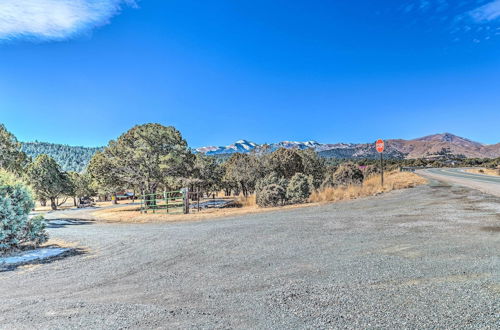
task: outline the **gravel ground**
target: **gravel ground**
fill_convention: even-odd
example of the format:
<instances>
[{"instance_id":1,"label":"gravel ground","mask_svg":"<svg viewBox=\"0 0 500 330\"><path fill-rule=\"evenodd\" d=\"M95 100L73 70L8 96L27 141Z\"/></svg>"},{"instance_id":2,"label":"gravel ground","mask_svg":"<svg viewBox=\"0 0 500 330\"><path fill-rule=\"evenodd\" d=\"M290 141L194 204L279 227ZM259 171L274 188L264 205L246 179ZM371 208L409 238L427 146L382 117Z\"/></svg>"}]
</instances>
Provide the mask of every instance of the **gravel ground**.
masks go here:
<instances>
[{"instance_id":1,"label":"gravel ground","mask_svg":"<svg viewBox=\"0 0 500 330\"><path fill-rule=\"evenodd\" d=\"M435 184L356 201L200 222L145 224L117 224L82 221L50 228L51 237L77 243L84 253L43 264L24 267L0 273L0 329L133 328L396 328L474 328L491 329L500 327L500 199L464 187Z\"/></svg>"}]
</instances>

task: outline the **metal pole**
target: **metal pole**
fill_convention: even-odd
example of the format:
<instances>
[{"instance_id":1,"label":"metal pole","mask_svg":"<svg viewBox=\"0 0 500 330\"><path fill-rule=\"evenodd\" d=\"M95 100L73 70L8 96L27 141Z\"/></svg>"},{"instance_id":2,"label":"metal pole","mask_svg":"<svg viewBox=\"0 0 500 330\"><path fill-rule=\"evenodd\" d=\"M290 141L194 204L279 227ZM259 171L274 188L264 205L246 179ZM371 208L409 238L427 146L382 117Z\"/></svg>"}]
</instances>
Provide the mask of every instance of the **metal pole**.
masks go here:
<instances>
[{"instance_id":1,"label":"metal pole","mask_svg":"<svg viewBox=\"0 0 500 330\"><path fill-rule=\"evenodd\" d=\"M381 185L383 188L384 184L384 169L383 156L383 152L380 153L381 170Z\"/></svg>"}]
</instances>

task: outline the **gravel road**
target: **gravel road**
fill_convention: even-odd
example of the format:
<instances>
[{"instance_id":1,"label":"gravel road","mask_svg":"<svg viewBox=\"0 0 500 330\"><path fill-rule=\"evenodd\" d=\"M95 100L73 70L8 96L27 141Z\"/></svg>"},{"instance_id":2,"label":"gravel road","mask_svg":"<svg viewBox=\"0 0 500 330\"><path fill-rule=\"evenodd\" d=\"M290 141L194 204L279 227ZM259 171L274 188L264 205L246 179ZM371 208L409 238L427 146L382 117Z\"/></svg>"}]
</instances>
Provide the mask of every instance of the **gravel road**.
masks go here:
<instances>
[{"instance_id":1,"label":"gravel road","mask_svg":"<svg viewBox=\"0 0 500 330\"><path fill-rule=\"evenodd\" d=\"M430 185L356 201L200 222L141 224L120 224L79 221L72 225L60 225L50 229L51 237L77 243L84 253L45 263L0 273L0 329L135 328L353 328L452 328L491 329L500 327L500 198L469 189L435 182Z\"/></svg>"}]
</instances>

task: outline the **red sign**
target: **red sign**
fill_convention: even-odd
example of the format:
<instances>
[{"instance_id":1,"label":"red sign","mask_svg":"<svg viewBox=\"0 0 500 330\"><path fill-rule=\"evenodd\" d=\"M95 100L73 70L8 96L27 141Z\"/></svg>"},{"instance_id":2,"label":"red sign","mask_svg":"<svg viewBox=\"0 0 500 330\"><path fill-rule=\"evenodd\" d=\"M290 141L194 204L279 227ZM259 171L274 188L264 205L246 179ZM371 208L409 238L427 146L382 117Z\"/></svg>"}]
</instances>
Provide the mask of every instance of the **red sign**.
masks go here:
<instances>
[{"instance_id":1,"label":"red sign","mask_svg":"<svg viewBox=\"0 0 500 330\"><path fill-rule=\"evenodd\" d=\"M377 152L382 153L384 151L385 147L384 141L381 139L379 139L376 143L376 148Z\"/></svg>"}]
</instances>

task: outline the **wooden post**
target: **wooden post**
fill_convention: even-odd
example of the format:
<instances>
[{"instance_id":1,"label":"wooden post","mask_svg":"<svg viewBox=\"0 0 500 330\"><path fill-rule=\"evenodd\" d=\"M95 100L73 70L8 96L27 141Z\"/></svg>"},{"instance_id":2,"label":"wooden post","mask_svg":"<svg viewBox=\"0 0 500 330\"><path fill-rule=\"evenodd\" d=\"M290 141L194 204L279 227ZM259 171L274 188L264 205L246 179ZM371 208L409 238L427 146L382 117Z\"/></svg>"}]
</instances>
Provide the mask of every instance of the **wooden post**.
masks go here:
<instances>
[{"instance_id":1,"label":"wooden post","mask_svg":"<svg viewBox=\"0 0 500 330\"><path fill-rule=\"evenodd\" d=\"M147 214L147 205L146 196L144 190L141 191L142 195L141 204L141 209L143 212L143 213Z\"/></svg>"},{"instance_id":2,"label":"wooden post","mask_svg":"<svg viewBox=\"0 0 500 330\"><path fill-rule=\"evenodd\" d=\"M380 153L381 170L381 185L383 188L384 184L384 169L383 156L383 152Z\"/></svg>"},{"instance_id":3,"label":"wooden post","mask_svg":"<svg viewBox=\"0 0 500 330\"><path fill-rule=\"evenodd\" d=\"M186 187L184 190L184 214L188 214L189 212L189 188Z\"/></svg>"},{"instance_id":4,"label":"wooden post","mask_svg":"<svg viewBox=\"0 0 500 330\"><path fill-rule=\"evenodd\" d=\"M200 192L198 187L197 196L197 207L199 213L200 211Z\"/></svg>"},{"instance_id":5,"label":"wooden post","mask_svg":"<svg viewBox=\"0 0 500 330\"><path fill-rule=\"evenodd\" d=\"M153 214L157 213L156 212L157 206L157 200L156 189L155 191L155 195L153 195L154 201L153 208L152 206L153 210Z\"/></svg>"}]
</instances>

